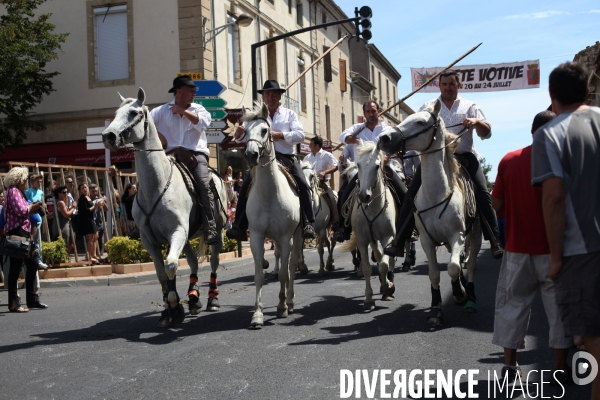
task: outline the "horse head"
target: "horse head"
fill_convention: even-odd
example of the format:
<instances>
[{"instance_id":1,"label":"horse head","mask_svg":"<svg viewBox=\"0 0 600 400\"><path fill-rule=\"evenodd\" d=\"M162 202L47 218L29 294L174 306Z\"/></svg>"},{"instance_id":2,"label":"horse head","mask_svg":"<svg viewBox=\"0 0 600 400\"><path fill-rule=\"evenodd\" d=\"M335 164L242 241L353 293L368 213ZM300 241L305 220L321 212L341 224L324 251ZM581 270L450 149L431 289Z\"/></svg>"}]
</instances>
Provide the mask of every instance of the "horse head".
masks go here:
<instances>
[{"instance_id":1,"label":"horse head","mask_svg":"<svg viewBox=\"0 0 600 400\"><path fill-rule=\"evenodd\" d=\"M145 93L140 86L136 99L130 98L126 99L119 94L121 102L119 108L115 113L115 118L107 128L103 131L102 136L104 146L108 149L114 150L129 143L140 143L145 137L148 126L149 113L144 105L145 97Z\"/></svg>"},{"instance_id":2,"label":"horse head","mask_svg":"<svg viewBox=\"0 0 600 400\"><path fill-rule=\"evenodd\" d=\"M318 188L317 175L315 169L316 165L316 161L315 163L310 163L306 161L302 161L301 164L302 171L308 184L311 189L312 190L314 190L317 186Z\"/></svg>"},{"instance_id":3,"label":"horse head","mask_svg":"<svg viewBox=\"0 0 600 400\"><path fill-rule=\"evenodd\" d=\"M436 134L440 129L441 120L438 117L441 107L441 102L438 98L433 108L418 112L407 117L402 123L395 127L388 127L380 134L378 145L381 150L390 153L395 153L405 150L410 150L425 151L430 148L433 143L436 139Z\"/></svg>"},{"instance_id":4,"label":"horse head","mask_svg":"<svg viewBox=\"0 0 600 400\"><path fill-rule=\"evenodd\" d=\"M256 102L254 110L247 112L242 119L247 122L244 135L248 138L246 140L247 144L245 154L248 165L252 167L258 164L261 157L269 155L274 155L272 140L270 132L269 111L265 103Z\"/></svg>"},{"instance_id":5,"label":"horse head","mask_svg":"<svg viewBox=\"0 0 600 400\"><path fill-rule=\"evenodd\" d=\"M374 189L382 177L383 161L378 148L373 142L365 142L361 140L358 146L358 158L357 162L358 170L358 180L360 183L360 187L358 195L359 201L363 203L369 203L372 199Z\"/></svg>"}]
</instances>

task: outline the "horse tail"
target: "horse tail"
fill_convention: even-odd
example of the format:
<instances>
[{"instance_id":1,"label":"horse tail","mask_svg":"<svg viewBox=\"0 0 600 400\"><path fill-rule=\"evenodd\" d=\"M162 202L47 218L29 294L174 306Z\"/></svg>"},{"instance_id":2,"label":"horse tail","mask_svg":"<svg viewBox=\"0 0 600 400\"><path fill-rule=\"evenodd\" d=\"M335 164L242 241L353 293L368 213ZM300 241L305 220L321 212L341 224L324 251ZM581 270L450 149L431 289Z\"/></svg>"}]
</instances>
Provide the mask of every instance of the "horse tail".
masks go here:
<instances>
[{"instance_id":1,"label":"horse tail","mask_svg":"<svg viewBox=\"0 0 600 400\"><path fill-rule=\"evenodd\" d=\"M206 254L207 247L205 241L204 236L200 234L199 241L199 245L195 251L197 259L200 261L198 262L205 261L200 259L205 258L207 258L204 260L208 260L208 256Z\"/></svg>"},{"instance_id":2,"label":"horse tail","mask_svg":"<svg viewBox=\"0 0 600 400\"><path fill-rule=\"evenodd\" d=\"M356 249L357 245L356 244L356 238L354 233L353 232L350 239L343 242L338 248L341 252L349 252Z\"/></svg>"}]
</instances>

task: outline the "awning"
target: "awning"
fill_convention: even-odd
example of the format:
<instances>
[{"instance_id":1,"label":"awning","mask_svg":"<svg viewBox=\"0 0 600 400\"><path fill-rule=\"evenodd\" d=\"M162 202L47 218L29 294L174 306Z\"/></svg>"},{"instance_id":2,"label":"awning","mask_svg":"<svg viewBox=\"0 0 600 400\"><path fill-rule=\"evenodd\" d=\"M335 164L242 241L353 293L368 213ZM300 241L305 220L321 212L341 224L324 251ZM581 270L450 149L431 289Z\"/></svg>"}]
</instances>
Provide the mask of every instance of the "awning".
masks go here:
<instances>
[{"instance_id":1,"label":"awning","mask_svg":"<svg viewBox=\"0 0 600 400\"><path fill-rule=\"evenodd\" d=\"M0 168L8 168L8 161L66 165L74 165L105 164L105 150L87 150L85 141L75 141L73 142L57 142L41 144L23 145L16 148L6 148L4 152L0 154ZM111 164L119 162L134 161L134 153L129 151L111 151Z\"/></svg>"}]
</instances>

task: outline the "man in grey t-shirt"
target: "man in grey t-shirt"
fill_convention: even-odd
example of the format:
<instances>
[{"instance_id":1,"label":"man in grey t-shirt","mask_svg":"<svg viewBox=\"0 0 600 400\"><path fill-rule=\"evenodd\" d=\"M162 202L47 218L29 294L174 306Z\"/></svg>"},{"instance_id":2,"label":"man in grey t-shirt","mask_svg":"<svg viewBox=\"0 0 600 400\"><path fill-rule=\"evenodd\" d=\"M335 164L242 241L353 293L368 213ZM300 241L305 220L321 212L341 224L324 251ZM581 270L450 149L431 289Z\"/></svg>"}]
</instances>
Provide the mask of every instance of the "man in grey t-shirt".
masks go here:
<instances>
[{"instance_id":1,"label":"man in grey t-shirt","mask_svg":"<svg viewBox=\"0 0 600 400\"><path fill-rule=\"evenodd\" d=\"M549 89L553 108L558 116L535 132L532 156L532 183L543 187L543 210L546 229L551 255L550 277L556 280L556 299L567 335L575 337L576 344L584 343L587 351L600 362L600 108L585 105L588 91L586 71L576 63L564 63L553 70L549 79ZM592 386L592 399L600 399L600 378L596 377Z\"/></svg>"}]
</instances>

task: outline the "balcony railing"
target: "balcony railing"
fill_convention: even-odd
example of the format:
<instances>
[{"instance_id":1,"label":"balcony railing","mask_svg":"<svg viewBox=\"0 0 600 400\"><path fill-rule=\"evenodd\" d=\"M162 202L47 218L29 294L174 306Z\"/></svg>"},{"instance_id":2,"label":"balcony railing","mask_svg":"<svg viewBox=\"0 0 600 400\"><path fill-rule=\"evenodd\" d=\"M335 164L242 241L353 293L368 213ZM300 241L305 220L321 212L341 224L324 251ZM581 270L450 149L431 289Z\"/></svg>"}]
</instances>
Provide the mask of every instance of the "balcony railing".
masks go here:
<instances>
[{"instance_id":1,"label":"balcony railing","mask_svg":"<svg viewBox=\"0 0 600 400\"><path fill-rule=\"evenodd\" d=\"M299 102L295 100L284 94L283 96L282 94L282 103L284 107L289 109L293 111L297 114L299 114Z\"/></svg>"}]
</instances>

